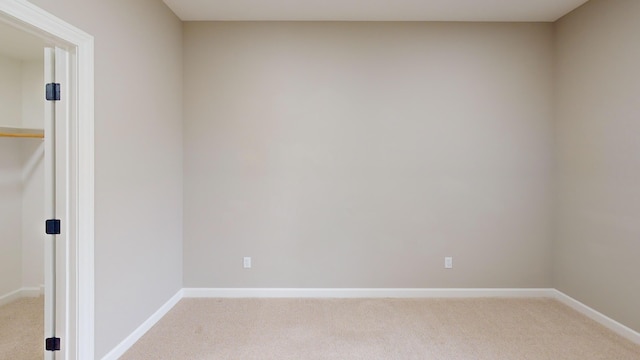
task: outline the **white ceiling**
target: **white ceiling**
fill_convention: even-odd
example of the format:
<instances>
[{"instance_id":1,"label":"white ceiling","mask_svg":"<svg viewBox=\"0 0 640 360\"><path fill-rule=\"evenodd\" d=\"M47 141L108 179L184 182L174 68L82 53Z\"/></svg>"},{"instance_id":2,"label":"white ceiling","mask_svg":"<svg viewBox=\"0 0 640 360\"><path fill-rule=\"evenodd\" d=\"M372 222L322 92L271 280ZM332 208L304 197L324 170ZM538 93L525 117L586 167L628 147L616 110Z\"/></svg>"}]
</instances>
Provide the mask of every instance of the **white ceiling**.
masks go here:
<instances>
[{"instance_id":1,"label":"white ceiling","mask_svg":"<svg viewBox=\"0 0 640 360\"><path fill-rule=\"evenodd\" d=\"M45 45L44 41L37 37L26 32L13 27L4 23L0 22L0 55L1 55L13 58L17 60L31 60L42 59L44 56L44 49Z\"/></svg>"},{"instance_id":2,"label":"white ceiling","mask_svg":"<svg viewBox=\"0 0 640 360\"><path fill-rule=\"evenodd\" d=\"M506 22L553 22L584 3L588 0L163 0L183 21L232 20L329 21L483 21Z\"/></svg>"}]
</instances>

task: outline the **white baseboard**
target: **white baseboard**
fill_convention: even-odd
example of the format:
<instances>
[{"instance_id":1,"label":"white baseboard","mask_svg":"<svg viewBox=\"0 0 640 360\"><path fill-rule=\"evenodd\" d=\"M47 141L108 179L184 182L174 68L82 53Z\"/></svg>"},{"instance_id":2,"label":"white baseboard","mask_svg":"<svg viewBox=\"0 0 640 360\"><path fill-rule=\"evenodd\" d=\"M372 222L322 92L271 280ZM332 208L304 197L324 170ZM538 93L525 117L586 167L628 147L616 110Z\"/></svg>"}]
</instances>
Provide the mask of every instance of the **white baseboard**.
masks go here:
<instances>
[{"instance_id":1,"label":"white baseboard","mask_svg":"<svg viewBox=\"0 0 640 360\"><path fill-rule=\"evenodd\" d=\"M153 314L141 325L119 344L106 355L101 360L116 360L119 358L130 348L163 317L183 298L183 290L180 290L159 309Z\"/></svg>"},{"instance_id":2,"label":"white baseboard","mask_svg":"<svg viewBox=\"0 0 640 360\"><path fill-rule=\"evenodd\" d=\"M570 307L584 315L606 327L619 335L628 339L637 344L640 344L640 333L616 321L592 308L569 296L558 290L554 289L553 294L554 294L553 298Z\"/></svg>"},{"instance_id":3,"label":"white baseboard","mask_svg":"<svg viewBox=\"0 0 640 360\"><path fill-rule=\"evenodd\" d=\"M0 306L2 306L12 302L22 297L21 294L21 288L17 290L13 291L4 295L0 296Z\"/></svg>"},{"instance_id":4,"label":"white baseboard","mask_svg":"<svg viewBox=\"0 0 640 360\"><path fill-rule=\"evenodd\" d=\"M530 297L554 297L554 289L517 289L505 288L487 289L483 288L473 289L457 289L399 288L359 288L353 289L343 288L226 288L184 288L184 298L467 298L498 297L519 298Z\"/></svg>"},{"instance_id":5,"label":"white baseboard","mask_svg":"<svg viewBox=\"0 0 640 360\"><path fill-rule=\"evenodd\" d=\"M25 288L20 289L22 297L38 297L42 295L41 288L39 287L23 287Z\"/></svg>"},{"instance_id":6,"label":"white baseboard","mask_svg":"<svg viewBox=\"0 0 640 360\"><path fill-rule=\"evenodd\" d=\"M2 306L24 297L37 297L41 295L40 288L24 287L1 296L0 297L0 306Z\"/></svg>"}]
</instances>

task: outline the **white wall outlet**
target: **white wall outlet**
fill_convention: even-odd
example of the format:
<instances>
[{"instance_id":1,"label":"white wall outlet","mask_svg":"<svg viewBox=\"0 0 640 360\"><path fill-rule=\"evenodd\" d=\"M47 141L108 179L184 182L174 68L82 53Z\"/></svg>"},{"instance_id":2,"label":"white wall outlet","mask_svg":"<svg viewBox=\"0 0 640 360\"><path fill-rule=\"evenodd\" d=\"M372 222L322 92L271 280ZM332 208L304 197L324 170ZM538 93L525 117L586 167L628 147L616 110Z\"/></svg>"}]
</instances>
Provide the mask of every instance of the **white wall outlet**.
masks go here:
<instances>
[{"instance_id":1,"label":"white wall outlet","mask_svg":"<svg viewBox=\"0 0 640 360\"><path fill-rule=\"evenodd\" d=\"M251 257L244 257L243 260L243 267L246 269L248 269L252 267L252 261Z\"/></svg>"},{"instance_id":2,"label":"white wall outlet","mask_svg":"<svg viewBox=\"0 0 640 360\"><path fill-rule=\"evenodd\" d=\"M453 261L452 257L445 257L445 268L448 269L452 269L453 267Z\"/></svg>"}]
</instances>

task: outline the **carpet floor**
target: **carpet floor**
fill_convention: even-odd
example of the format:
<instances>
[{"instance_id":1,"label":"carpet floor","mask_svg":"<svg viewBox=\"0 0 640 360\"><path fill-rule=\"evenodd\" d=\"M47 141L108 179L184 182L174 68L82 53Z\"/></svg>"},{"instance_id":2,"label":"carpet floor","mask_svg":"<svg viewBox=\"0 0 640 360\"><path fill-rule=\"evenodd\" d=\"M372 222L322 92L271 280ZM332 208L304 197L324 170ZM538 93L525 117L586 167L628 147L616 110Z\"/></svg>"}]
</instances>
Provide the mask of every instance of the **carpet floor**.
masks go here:
<instances>
[{"instance_id":1,"label":"carpet floor","mask_svg":"<svg viewBox=\"0 0 640 360\"><path fill-rule=\"evenodd\" d=\"M44 299L42 296L35 298L22 298L0 307L0 360L42 360L44 356Z\"/></svg>"},{"instance_id":2,"label":"carpet floor","mask_svg":"<svg viewBox=\"0 0 640 360\"><path fill-rule=\"evenodd\" d=\"M121 358L125 360L166 359L187 359L194 360L217 359L279 359L358 359L375 360L379 359L490 360L513 360L517 359L548 360L640 360L640 346L619 336L561 303L550 299L183 299Z\"/></svg>"}]
</instances>

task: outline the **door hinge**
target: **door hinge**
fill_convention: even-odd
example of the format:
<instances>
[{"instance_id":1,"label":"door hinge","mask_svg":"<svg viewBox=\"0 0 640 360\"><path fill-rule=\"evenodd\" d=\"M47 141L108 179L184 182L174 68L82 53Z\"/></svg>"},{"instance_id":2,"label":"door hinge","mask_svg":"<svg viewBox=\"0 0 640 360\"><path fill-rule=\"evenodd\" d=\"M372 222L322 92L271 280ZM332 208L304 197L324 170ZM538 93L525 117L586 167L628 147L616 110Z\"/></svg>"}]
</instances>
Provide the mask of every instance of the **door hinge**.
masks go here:
<instances>
[{"instance_id":1,"label":"door hinge","mask_svg":"<svg viewBox=\"0 0 640 360\"><path fill-rule=\"evenodd\" d=\"M45 345L46 351L59 351L60 349L60 338L52 337L54 338L47 338L45 342Z\"/></svg>"},{"instance_id":2,"label":"door hinge","mask_svg":"<svg viewBox=\"0 0 640 360\"><path fill-rule=\"evenodd\" d=\"M49 219L51 220L46 220L45 225L46 234L51 235L59 235L61 232L61 224L60 220L56 219Z\"/></svg>"},{"instance_id":3,"label":"door hinge","mask_svg":"<svg viewBox=\"0 0 640 360\"><path fill-rule=\"evenodd\" d=\"M51 101L59 101L61 98L60 84L58 83L48 83L50 84L46 84L46 100Z\"/></svg>"}]
</instances>

